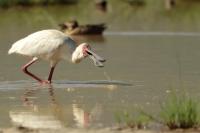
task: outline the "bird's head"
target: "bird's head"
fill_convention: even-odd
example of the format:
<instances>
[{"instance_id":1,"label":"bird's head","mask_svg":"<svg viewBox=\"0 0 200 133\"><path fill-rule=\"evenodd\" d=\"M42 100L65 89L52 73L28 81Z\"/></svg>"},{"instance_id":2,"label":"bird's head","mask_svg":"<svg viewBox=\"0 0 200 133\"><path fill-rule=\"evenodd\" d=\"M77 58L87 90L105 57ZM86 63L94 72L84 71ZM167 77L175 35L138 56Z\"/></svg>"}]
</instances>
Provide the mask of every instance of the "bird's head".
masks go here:
<instances>
[{"instance_id":1,"label":"bird's head","mask_svg":"<svg viewBox=\"0 0 200 133\"><path fill-rule=\"evenodd\" d=\"M74 51L72 55L72 62L74 63L78 63L83 59L87 57L88 57L93 60L94 64L96 65L94 66L103 67L102 61L103 62L105 62L105 58L104 60L103 58L99 56L95 53L92 51L91 50L91 46L90 48L89 44L85 43L83 43L78 46L77 47Z\"/></svg>"}]
</instances>

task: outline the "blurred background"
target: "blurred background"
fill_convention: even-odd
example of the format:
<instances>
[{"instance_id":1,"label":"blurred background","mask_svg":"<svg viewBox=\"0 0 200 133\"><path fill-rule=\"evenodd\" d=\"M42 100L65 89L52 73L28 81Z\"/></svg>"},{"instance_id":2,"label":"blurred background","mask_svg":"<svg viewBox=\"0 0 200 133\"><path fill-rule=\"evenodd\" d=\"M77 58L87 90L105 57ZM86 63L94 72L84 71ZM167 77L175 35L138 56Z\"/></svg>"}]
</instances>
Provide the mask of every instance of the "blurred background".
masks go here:
<instances>
[{"instance_id":1,"label":"blurred background","mask_svg":"<svg viewBox=\"0 0 200 133\"><path fill-rule=\"evenodd\" d=\"M1 62L0 67L0 127L4 128L8 128L16 125L33 129L57 129L65 127L80 128L86 127L97 128L112 126L116 124L114 113L123 110L131 110L136 107L140 107L148 110L149 112L158 113L160 104L172 88L178 91L186 90L191 95L199 98L200 92L200 42L200 0L95 0L0 0L0 58ZM8 55L7 52L14 42L36 31L47 29L57 29L63 31L58 24L65 24L71 20L75 20L82 26L95 24L96 25L104 23L106 28L101 35L69 35L79 43L88 42L96 52L107 59L104 69L97 68L88 60L84 61L77 65L72 64L64 61L59 63L55 71L53 86L49 88L40 86L26 75L20 70L21 66L26 63L29 59L16 55ZM46 78L49 70L49 63L42 61L33 65L30 69L36 74Z\"/></svg>"}]
</instances>

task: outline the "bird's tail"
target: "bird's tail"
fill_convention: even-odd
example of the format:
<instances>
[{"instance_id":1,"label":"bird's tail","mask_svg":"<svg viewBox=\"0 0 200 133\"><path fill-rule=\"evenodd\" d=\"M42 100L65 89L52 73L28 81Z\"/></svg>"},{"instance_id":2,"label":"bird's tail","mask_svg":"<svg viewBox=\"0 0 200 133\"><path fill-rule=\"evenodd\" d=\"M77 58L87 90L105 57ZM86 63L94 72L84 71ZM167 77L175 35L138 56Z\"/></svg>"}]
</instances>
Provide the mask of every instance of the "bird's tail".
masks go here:
<instances>
[{"instance_id":1,"label":"bird's tail","mask_svg":"<svg viewBox=\"0 0 200 133\"><path fill-rule=\"evenodd\" d=\"M8 54L10 54L14 53L14 51L12 47L11 47L8 52Z\"/></svg>"}]
</instances>

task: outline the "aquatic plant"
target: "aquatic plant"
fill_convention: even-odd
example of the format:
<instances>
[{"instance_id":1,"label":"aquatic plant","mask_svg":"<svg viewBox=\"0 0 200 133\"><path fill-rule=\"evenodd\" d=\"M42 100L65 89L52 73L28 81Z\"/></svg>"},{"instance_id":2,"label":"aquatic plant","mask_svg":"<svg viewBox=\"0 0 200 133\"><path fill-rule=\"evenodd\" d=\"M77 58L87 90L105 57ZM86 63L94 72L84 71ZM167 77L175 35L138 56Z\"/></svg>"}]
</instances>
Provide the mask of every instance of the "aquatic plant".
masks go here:
<instances>
[{"instance_id":1,"label":"aquatic plant","mask_svg":"<svg viewBox=\"0 0 200 133\"><path fill-rule=\"evenodd\" d=\"M131 128L142 129L146 128L146 127L150 120L150 118L146 115L141 112L135 113L129 113L128 111L124 110L125 111L115 113L115 118L118 124L118 129Z\"/></svg>"},{"instance_id":2,"label":"aquatic plant","mask_svg":"<svg viewBox=\"0 0 200 133\"><path fill-rule=\"evenodd\" d=\"M119 129L129 128L133 128L142 129L146 128L150 122L154 122L159 123L165 125L170 129L175 129L180 128L184 129L193 128L199 127L200 123L199 104L196 101L185 94L183 94L177 95L177 94L173 92L167 97L166 101L162 104L161 105L161 111L159 117L157 117L144 111L145 110L139 110L139 112L135 113L130 113L126 110L115 114L115 117L118 123L119 127Z\"/></svg>"},{"instance_id":3,"label":"aquatic plant","mask_svg":"<svg viewBox=\"0 0 200 133\"><path fill-rule=\"evenodd\" d=\"M178 96L174 93L172 93L168 98L166 102L165 103L161 105L161 116L163 123L169 127L171 129L182 128L184 129L189 128L193 128L199 125L199 117L198 106L197 102L190 98L185 95Z\"/></svg>"}]
</instances>

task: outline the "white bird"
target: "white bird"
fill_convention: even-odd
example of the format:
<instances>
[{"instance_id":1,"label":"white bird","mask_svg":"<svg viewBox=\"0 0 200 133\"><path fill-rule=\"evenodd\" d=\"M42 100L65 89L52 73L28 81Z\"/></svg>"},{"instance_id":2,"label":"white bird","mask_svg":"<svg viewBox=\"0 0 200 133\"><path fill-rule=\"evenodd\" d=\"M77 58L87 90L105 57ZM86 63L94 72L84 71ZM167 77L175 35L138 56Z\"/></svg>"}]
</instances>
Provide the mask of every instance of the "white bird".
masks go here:
<instances>
[{"instance_id":1,"label":"white bird","mask_svg":"<svg viewBox=\"0 0 200 133\"><path fill-rule=\"evenodd\" d=\"M23 72L27 74L36 80L43 84L43 83L50 84L52 79L53 72L56 65L60 60L68 60L70 54L72 63L78 63L83 59L88 56L94 61L95 65L99 67L103 67L102 61L103 62L106 60L104 59L93 52L92 52L90 47L88 43L83 43L79 45L77 45L75 41L70 38L63 33L57 30L49 29L51 30L44 30L33 33L24 38L19 40L13 44L11 48L9 49L8 54L12 54L14 53L30 57L33 59L22 67ZM28 71L28 67L35 63L38 59L42 59L47 61L51 63L50 64L51 69L49 73L48 80L43 80L35 75Z\"/></svg>"}]
</instances>

